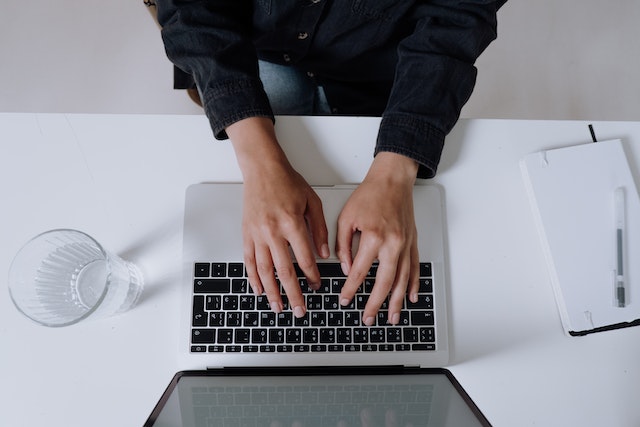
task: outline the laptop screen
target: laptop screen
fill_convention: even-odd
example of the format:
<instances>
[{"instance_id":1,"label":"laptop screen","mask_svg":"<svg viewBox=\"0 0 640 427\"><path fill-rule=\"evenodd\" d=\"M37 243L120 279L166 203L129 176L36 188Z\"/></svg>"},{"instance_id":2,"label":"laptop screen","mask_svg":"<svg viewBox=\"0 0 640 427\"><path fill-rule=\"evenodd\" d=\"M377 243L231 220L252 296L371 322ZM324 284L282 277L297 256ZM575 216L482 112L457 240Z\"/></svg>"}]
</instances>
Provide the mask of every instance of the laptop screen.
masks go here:
<instances>
[{"instance_id":1,"label":"laptop screen","mask_svg":"<svg viewBox=\"0 0 640 427\"><path fill-rule=\"evenodd\" d=\"M457 427L490 425L450 373L443 369L419 369L409 374L343 374L333 375L306 373L263 375L232 374L208 371L188 371L177 374L145 426L162 427L232 426L302 427L327 426L414 426L453 426Z\"/></svg>"}]
</instances>

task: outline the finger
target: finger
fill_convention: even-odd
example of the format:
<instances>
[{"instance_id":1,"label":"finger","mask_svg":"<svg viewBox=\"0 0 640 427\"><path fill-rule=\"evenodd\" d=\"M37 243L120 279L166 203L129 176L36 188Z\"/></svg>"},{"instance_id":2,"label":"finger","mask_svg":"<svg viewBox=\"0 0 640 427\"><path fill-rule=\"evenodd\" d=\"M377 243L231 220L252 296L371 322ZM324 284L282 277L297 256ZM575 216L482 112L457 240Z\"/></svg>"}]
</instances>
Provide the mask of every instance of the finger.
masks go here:
<instances>
[{"instance_id":1,"label":"finger","mask_svg":"<svg viewBox=\"0 0 640 427\"><path fill-rule=\"evenodd\" d=\"M385 414L385 427L398 427L398 418L395 411L392 409L388 409Z\"/></svg>"},{"instance_id":2,"label":"finger","mask_svg":"<svg viewBox=\"0 0 640 427\"><path fill-rule=\"evenodd\" d=\"M336 238L336 255L340 261L342 270L345 275L349 275L352 264L352 252L351 254L352 241L355 231L349 223L343 219L342 214L338 219Z\"/></svg>"},{"instance_id":3,"label":"finger","mask_svg":"<svg viewBox=\"0 0 640 427\"><path fill-rule=\"evenodd\" d=\"M373 427L375 422L375 415L372 409L370 408L365 408L361 410L360 415L360 419L362 427Z\"/></svg>"},{"instance_id":4,"label":"finger","mask_svg":"<svg viewBox=\"0 0 640 427\"><path fill-rule=\"evenodd\" d=\"M354 260L341 291L340 298L342 305L347 305L352 299L367 276L371 266L376 258L376 254L374 250L368 250L360 249Z\"/></svg>"},{"instance_id":5,"label":"finger","mask_svg":"<svg viewBox=\"0 0 640 427\"><path fill-rule=\"evenodd\" d=\"M306 312L304 300L298 280L296 272L292 262L288 248L284 241L272 249L273 260L278 276L278 278L284 289L289 301L289 305L292 309L295 317L302 317ZM282 311L282 305L279 310ZM272 309L273 311L280 312Z\"/></svg>"},{"instance_id":6,"label":"finger","mask_svg":"<svg viewBox=\"0 0 640 427\"><path fill-rule=\"evenodd\" d=\"M396 276L389 295L388 322L393 325L397 325L400 320L400 314L404 301L411 272L411 259L407 256L401 256L398 264L398 268L396 272Z\"/></svg>"},{"instance_id":7,"label":"finger","mask_svg":"<svg viewBox=\"0 0 640 427\"><path fill-rule=\"evenodd\" d=\"M315 290L319 289L320 285L320 276L315 257L307 236L305 227L301 227L301 228L292 233L289 239L289 243L294 254L299 267L304 274L310 287ZM289 254L286 257L290 259Z\"/></svg>"},{"instance_id":8,"label":"finger","mask_svg":"<svg viewBox=\"0 0 640 427\"><path fill-rule=\"evenodd\" d=\"M328 244L328 232L322 208L322 203L317 195L309 201L308 209L306 215L315 248L319 256L324 259L328 258L330 256L330 252Z\"/></svg>"},{"instance_id":9,"label":"finger","mask_svg":"<svg viewBox=\"0 0 640 427\"><path fill-rule=\"evenodd\" d=\"M274 312L278 313L283 310L283 306L279 287L274 274L274 264L269 247L265 245L258 245L256 248L256 269L271 308Z\"/></svg>"},{"instance_id":10,"label":"finger","mask_svg":"<svg viewBox=\"0 0 640 427\"><path fill-rule=\"evenodd\" d=\"M380 307L388 296L394 282L396 275L398 258L388 258L380 259L373 289L369 297L363 313L363 321L365 325L369 326L374 324L376 315Z\"/></svg>"},{"instance_id":11,"label":"finger","mask_svg":"<svg viewBox=\"0 0 640 427\"><path fill-rule=\"evenodd\" d=\"M411 302L416 303L418 300L418 295L420 284L420 271L419 254L417 244L417 238L414 238L414 242L411 247L411 269L408 286L407 293Z\"/></svg>"},{"instance_id":12,"label":"finger","mask_svg":"<svg viewBox=\"0 0 640 427\"><path fill-rule=\"evenodd\" d=\"M253 291L257 295L262 295L264 289L261 281L257 271L255 254L255 250L253 242L246 238L243 247L244 245L244 261L246 270L250 285Z\"/></svg>"}]
</instances>

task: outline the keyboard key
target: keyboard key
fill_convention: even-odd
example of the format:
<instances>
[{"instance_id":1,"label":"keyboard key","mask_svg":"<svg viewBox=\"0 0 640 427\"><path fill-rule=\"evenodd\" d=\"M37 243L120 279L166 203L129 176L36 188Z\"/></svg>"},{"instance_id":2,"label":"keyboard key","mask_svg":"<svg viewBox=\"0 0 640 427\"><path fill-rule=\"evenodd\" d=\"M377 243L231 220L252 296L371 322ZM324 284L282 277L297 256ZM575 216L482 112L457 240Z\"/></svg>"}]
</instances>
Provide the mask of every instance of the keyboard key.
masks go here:
<instances>
[{"instance_id":1,"label":"keyboard key","mask_svg":"<svg viewBox=\"0 0 640 427\"><path fill-rule=\"evenodd\" d=\"M232 292L235 293L243 293L241 294L247 293L249 288L248 279L233 279L232 282Z\"/></svg>"},{"instance_id":2,"label":"keyboard key","mask_svg":"<svg viewBox=\"0 0 640 427\"><path fill-rule=\"evenodd\" d=\"M246 346L242 346L242 352L257 352L259 351L259 347L255 345L244 345Z\"/></svg>"},{"instance_id":3,"label":"keyboard key","mask_svg":"<svg viewBox=\"0 0 640 427\"><path fill-rule=\"evenodd\" d=\"M235 343L240 344L246 344L250 343L250 330L248 329L236 329L235 332Z\"/></svg>"},{"instance_id":4,"label":"keyboard key","mask_svg":"<svg viewBox=\"0 0 640 427\"><path fill-rule=\"evenodd\" d=\"M282 312L277 315L277 323L278 327L289 327L293 325L293 316L292 312L288 311L286 312Z\"/></svg>"},{"instance_id":5,"label":"keyboard key","mask_svg":"<svg viewBox=\"0 0 640 427\"><path fill-rule=\"evenodd\" d=\"M206 298L206 310L209 311L218 311L222 309L222 296L220 295L207 295Z\"/></svg>"},{"instance_id":6,"label":"keyboard key","mask_svg":"<svg viewBox=\"0 0 640 427\"><path fill-rule=\"evenodd\" d=\"M318 268L321 277L325 277L329 278L336 277L347 277L342 271L341 267L339 263L318 263Z\"/></svg>"},{"instance_id":7,"label":"keyboard key","mask_svg":"<svg viewBox=\"0 0 640 427\"><path fill-rule=\"evenodd\" d=\"M420 328L420 342L424 343L427 342L435 342L435 328L431 327L428 327L424 328Z\"/></svg>"},{"instance_id":8,"label":"keyboard key","mask_svg":"<svg viewBox=\"0 0 640 427\"><path fill-rule=\"evenodd\" d=\"M368 343L369 341L369 329L367 328L354 328L353 331L353 339L354 343Z\"/></svg>"},{"instance_id":9,"label":"keyboard key","mask_svg":"<svg viewBox=\"0 0 640 427\"><path fill-rule=\"evenodd\" d=\"M208 315L205 311L204 302L204 296L194 296L193 303L193 309L192 326L197 327L206 327L208 322Z\"/></svg>"},{"instance_id":10,"label":"keyboard key","mask_svg":"<svg viewBox=\"0 0 640 427\"><path fill-rule=\"evenodd\" d=\"M307 310L322 310L322 305L323 299L321 295L308 295L307 298Z\"/></svg>"},{"instance_id":11,"label":"keyboard key","mask_svg":"<svg viewBox=\"0 0 640 427\"><path fill-rule=\"evenodd\" d=\"M418 293L433 293L433 284L432 279L428 278L420 278L419 281L420 284Z\"/></svg>"},{"instance_id":12,"label":"keyboard key","mask_svg":"<svg viewBox=\"0 0 640 427\"><path fill-rule=\"evenodd\" d=\"M256 312L245 312L247 313L243 313L243 326L246 327L255 327L259 325L259 314Z\"/></svg>"},{"instance_id":13,"label":"keyboard key","mask_svg":"<svg viewBox=\"0 0 640 427\"><path fill-rule=\"evenodd\" d=\"M192 329L192 344L215 343L215 339L216 329Z\"/></svg>"},{"instance_id":14,"label":"keyboard key","mask_svg":"<svg viewBox=\"0 0 640 427\"><path fill-rule=\"evenodd\" d=\"M286 332L286 342L289 343L300 343L302 339L302 330L298 328L294 328L296 329L287 329Z\"/></svg>"},{"instance_id":15,"label":"keyboard key","mask_svg":"<svg viewBox=\"0 0 640 427\"><path fill-rule=\"evenodd\" d=\"M356 311L349 311L344 313L344 322L345 326L360 326L360 313Z\"/></svg>"},{"instance_id":16,"label":"keyboard key","mask_svg":"<svg viewBox=\"0 0 640 427\"><path fill-rule=\"evenodd\" d=\"M277 328L279 329L270 329L269 332L269 343L276 344L281 344L285 342L285 333L284 329L283 329Z\"/></svg>"},{"instance_id":17,"label":"keyboard key","mask_svg":"<svg viewBox=\"0 0 640 427\"><path fill-rule=\"evenodd\" d=\"M417 302L413 303L407 299L406 303L409 310L422 309L422 310L427 309L429 310L433 309L433 298L431 295L419 294Z\"/></svg>"},{"instance_id":18,"label":"keyboard key","mask_svg":"<svg viewBox=\"0 0 640 427\"><path fill-rule=\"evenodd\" d=\"M324 310L339 310L340 306L339 305L339 295L324 295L323 298L323 306Z\"/></svg>"},{"instance_id":19,"label":"keyboard key","mask_svg":"<svg viewBox=\"0 0 640 427\"><path fill-rule=\"evenodd\" d=\"M418 328L404 328L403 331L403 336L404 342L410 342L408 343L414 342L418 342L419 335L418 332Z\"/></svg>"},{"instance_id":20,"label":"keyboard key","mask_svg":"<svg viewBox=\"0 0 640 427\"><path fill-rule=\"evenodd\" d=\"M263 328L259 329L253 329L251 332L252 339L252 343L262 344L266 344L267 342L268 336L267 329L261 329Z\"/></svg>"},{"instance_id":21,"label":"keyboard key","mask_svg":"<svg viewBox=\"0 0 640 427\"><path fill-rule=\"evenodd\" d=\"M317 343L318 341L318 330L314 328L308 328L303 330L303 343Z\"/></svg>"},{"instance_id":22,"label":"keyboard key","mask_svg":"<svg viewBox=\"0 0 640 427\"><path fill-rule=\"evenodd\" d=\"M237 310L239 305L238 306L239 303L238 296L232 295L225 295L222 300L223 306L223 310Z\"/></svg>"},{"instance_id":23,"label":"keyboard key","mask_svg":"<svg viewBox=\"0 0 640 427\"><path fill-rule=\"evenodd\" d=\"M233 329L219 329L218 332L218 338L217 343L222 344L229 344L233 343L233 335L234 333Z\"/></svg>"},{"instance_id":24,"label":"keyboard key","mask_svg":"<svg viewBox=\"0 0 640 427\"><path fill-rule=\"evenodd\" d=\"M230 293L230 279L195 279L194 282L194 293Z\"/></svg>"},{"instance_id":25,"label":"keyboard key","mask_svg":"<svg viewBox=\"0 0 640 427\"><path fill-rule=\"evenodd\" d=\"M242 263L229 263L228 270L228 276L231 277L243 277L245 276L244 271L244 264Z\"/></svg>"},{"instance_id":26,"label":"keyboard key","mask_svg":"<svg viewBox=\"0 0 640 427\"><path fill-rule=\"evenodd\" d=\"M337 331L337 342L340 343L351 343L352 341L352 332L351 328L338 328Z\"/></svg>"},{"instance_id":27,"label":"keyboard key","mask_svg":"<svg viewBox=\"0 0 640 427\"><path fill-rule=\"evenodd\" d=\"M240 310L243 311L253 311L255 308L255 296L251 295L241 295L239 300L240 306Z\"/></svg>"},{"instance_id":28,"label":"keyboard key","mask_svg":"<svg viewBox=\"0 0 640 427\"><path fill-rule=\"evenodd\" d=\"M420 277L432 277L432 267L431 263L420 263Z\"/></svg>"},{"instance_id":29,"label":"keyboard key","mask_svg":"<svg viewBox=\"0 0 640 427\"><path fill-rule=\"evenodd\" d=\"M320 329L320 342L323 343L334 343L336 338L335 330L333 329L326 329L322 328L324 329Z\"/></svg>"},{"instance_id":30,"label":"keyboard key","mask_svg":"<svg viewBox=\"0 0 640 427\"><path fill-rule=\"evenodd\" d=\"M437 349L436 348L435 344L412 344L412 350L421 351L434 351Z\"/></svg>"},{"instance_id":31,"label":"keyboard key","mask_svg":"<svg viewBox=\"0 0 640 427\"><path fill-rule=\"evenodd\" d=\"M191 346L191 352L196 353L205 352L207 351L207 347L205 346Z\"/></svg>"},{"instance_id":32,"label":"keyboard key","mask_svg":"<svg viewBox=\"0 0 640 427\"><path fill-rule=\"evenodd\" d=\"M327 319L326 321L327 313L323 312L312 312L311 315L311 326L315 326L322 327L327 325Z\"/></svg>"},{"instance_id":33,"label":"keyboard key","mask_svg":"<svg viewBox=\"0 0 640 427\"><path fill-rule=\"evenodd\" d=\"M211 273L211 277L226 277L227 275L227 267L226 263L214 263L212 264Z\"/></svg>"},{"instance_id":34,"label":"keyboard key","mask_svg":"<svg viewBox=\"0 0 640 427\"><path fill-rule=\"evenodd\" d=\"M411 324L414 325L430 325L428 326L434 325L434 320L433 311L415 311L411 313Z\"/></svg>"},{"instance_id":35,"label":"keyboard key","mask_svg":"<svg viewBox=\"0 0 640 427\"><path fill-rule=\"evenodd\" d=\"M401 342L402 340L402 333L400 328L387 328L387 342Z\"/></svg>"},{"instance_id":36,"label":"keyboard key","mask_svg":"<svg viewBox=\"0 0 640 427\"><path fill-rule=\"evenodd\" d=\"M330 326L343 326L344 320L344 318L343 313L338 311L339 312L331 312L327 313L328 317L327 322L329 327Z\"/></svg>"},{"instance_id":37,"label":"keyboard key","mask_svg":"<svg viewBox=\"0 0 640 427\"><path fill-rule=\"evenodd\" d=\"M210 352L224 352L224 346L218 345L212 345L207 347L207 351Z\"/></svg>"},{"instance_id":38,"label":"keyboard key","mask_svg":"<svg viewBox=\"0 0 640 427\"><path fill-rule=\"evenodd\" d=\"M382 343L386 341L386 334L384 328L370 328L369 333L369 338L371 343Z\"/></svg>"},{"instance_id":39,"label":"keyboard key","mask_svg":"<svg viewBox=\"0 0 640 427\"><path fill-rule=\"evenodd\" d=\"M271 327L276 326L276 313L272 312L261 312L260 315L260 326L263 327Z\"/></svg>"},{"instance_id":40,"label":"keyboard key","mask_svg":"<svg viewBox=\"0 0 640 427\"><path fill-rule=\"evenodd\" d=\"M195 263L194 273L194 277L209 277L210 275L210 263Z\"/></svg>"},{"instance_id":41,"label":"keyboard key","mask_svg":"<svg viewBox=\"0 0 640 427\"><path fill-rule=\"evenodd\" d=\"M209 326L214 327L220 327L225 326L225 313L223 312L210 312L209 315Z\"/></svg>"},{"instance_id":42,"label":"keyboard key","mask_svg":"<svg viewBox=\"0 0 640 427\"><path fill-rule=\"evenodd\" d=\"M242 326L242 313L240 312L227 312L226 315L226 326L233 327Z\"/></svg>"}]
</instances>

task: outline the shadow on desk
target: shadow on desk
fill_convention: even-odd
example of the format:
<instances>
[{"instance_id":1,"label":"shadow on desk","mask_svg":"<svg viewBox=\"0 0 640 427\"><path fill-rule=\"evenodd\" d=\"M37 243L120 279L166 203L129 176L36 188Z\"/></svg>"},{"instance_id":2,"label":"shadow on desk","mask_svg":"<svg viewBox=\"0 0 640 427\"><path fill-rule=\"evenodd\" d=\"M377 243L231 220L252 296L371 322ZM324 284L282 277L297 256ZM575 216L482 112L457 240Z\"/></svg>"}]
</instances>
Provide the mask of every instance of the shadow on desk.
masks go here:
<instances>
[{"instance_id":1,"label":"shadow on desk","mask_svg":"<svg viewBox=\"0 0 640 427\"><path fill-rule=\"evenodd\" d=\"M175 217L169 219L155 228L123 250L119 252L119 256L137 265L142 271L145 282L143 291L138 305L146 303L171 289L180 287L183 279L182 272L182 217ZM174 252L177 247L179 252Z\"/></svg>"}]
</instances>

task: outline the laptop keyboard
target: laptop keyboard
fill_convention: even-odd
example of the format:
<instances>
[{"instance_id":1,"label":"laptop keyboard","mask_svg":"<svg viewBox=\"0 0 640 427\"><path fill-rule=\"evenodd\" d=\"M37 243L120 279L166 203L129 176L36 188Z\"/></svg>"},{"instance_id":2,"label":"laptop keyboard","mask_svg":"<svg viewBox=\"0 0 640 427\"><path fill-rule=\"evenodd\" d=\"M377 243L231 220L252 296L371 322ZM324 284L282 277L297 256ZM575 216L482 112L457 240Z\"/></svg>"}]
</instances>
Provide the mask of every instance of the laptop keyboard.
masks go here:
<instances>
[{"instance_id":1,"label":"laptop keyboard","mask_svg":"<svg viewBox=\"0 0 640 427\"><path fill-rule=\"evenodd\" d=\"M435 312L433 278L431 263L420 263L420 285L418 303L411 303L406 296L398 325L390 325L387 321L388 300L381 307L374 325L366 327L362 322L362 313L372 289L377 268L374 264L349 306L339 306L339 293L347 277L342 272L339 263L319 263L318 267L322 278L320 289L313 291L307 284L303 274L296 265L302 292L306 302L307 314L302 318L295 318L281 289L284 311L278 314L271 311L266 295L259 296L254 294L247 279L243 263L221 263L197 262L194 267L191 352L250 352L273 353L345 352L436 351Z\"/></svg>"}]
</instances>

